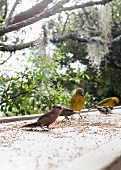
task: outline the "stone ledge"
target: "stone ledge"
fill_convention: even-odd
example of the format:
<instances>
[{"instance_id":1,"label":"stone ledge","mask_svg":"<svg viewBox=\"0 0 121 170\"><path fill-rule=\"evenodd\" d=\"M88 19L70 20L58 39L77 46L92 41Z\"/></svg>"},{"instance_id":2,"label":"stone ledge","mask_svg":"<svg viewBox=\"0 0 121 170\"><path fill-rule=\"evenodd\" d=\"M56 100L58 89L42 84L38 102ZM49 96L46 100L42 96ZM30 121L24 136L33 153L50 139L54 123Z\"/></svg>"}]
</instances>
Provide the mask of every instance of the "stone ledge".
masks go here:
<instances>
[{"instance_id":1,"label":"stone ledge","mask_svg":"<svg viewBox=\"0 0 121 170\"><path fill-rule=\"evenodd\" d=\"M0 125L0 157L1 163L0 168L6 170L29 170L55 170L67 170L67 168L71 170L121 170L121 148L120 150L121 142L121 109L114 109L112 114L106 115L101 114L97 111L92 110L91 112L83 112L83 119L78 119L75 114L75 120L67 121L62 121L59 119L51 125L51 130L47 132L43 132L41 128L31 129L21 129L20 127L26 123L30 123L37 120L32 120L34 116L39 116L37 115L18 117L2 118ZM20 121L16 122L18 118Z\"/></svg>"},{"instance_id":2,"label":"stone ledge","mask_svg":"<svg viewBox=\"0 0 121 170\"><path fill-rule=\"evenodd\" d=\"M85 170L121 170L121 137L107 143L100 147L94 150L93 150L71 162L62 167L56 168L56 170L82 170L80 169Z\"/></svg>"}]
</instances>

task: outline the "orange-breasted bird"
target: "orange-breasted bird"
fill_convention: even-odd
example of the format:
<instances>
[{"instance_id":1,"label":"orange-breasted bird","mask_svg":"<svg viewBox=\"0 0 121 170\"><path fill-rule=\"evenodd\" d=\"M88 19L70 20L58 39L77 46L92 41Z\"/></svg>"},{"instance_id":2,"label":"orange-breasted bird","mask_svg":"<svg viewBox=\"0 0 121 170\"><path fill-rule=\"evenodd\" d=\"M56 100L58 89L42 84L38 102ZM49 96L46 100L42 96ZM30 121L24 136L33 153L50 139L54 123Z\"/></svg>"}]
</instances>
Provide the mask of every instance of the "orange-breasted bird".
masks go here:
<instances>
[{"instance_id":1,"label":"orange-breasted bird","mask_svg":"<svg viewBox=\"0 0 121 170\"><path fill-rule=\"evenodd\" d=\"M61 106L55 106L52 110L48 112L41 116L40 117L36 122L22 126L23 129L23 127L27 127L31 128L39 126L44 130L46 130L42 127L45 126L49 129L49 125L53 123L58 117L59 115L60 117L60 114L64 108Z\"/></svg>"},{"instance_id":2,"label":"orange-breasted bird","mask_svg":"<svg viewBox=\"0 0 121 170\"><path fill-rule=\"evenodd\" d=\"M70 109L71 109L75 111L82 111L80 110L84 107L85 101L84 90L82 88L78 88L75 93L72 97L71 100Z\"/></svg>"},{"instance_id":3,"label":"orange-breasted bird","mask_svg":"<svg viewBox=\"0 0 121 170\"><path fill-rule=\"evenodd\" d=\"M111 113L113 109L113 107L111 106L99 106L95 105L95 106L100 113L103 114L107 114L105 115L110 114L111 114Z\"/></svg>"},{"instance_id":4,"label":"orange-breasted bird","mask_svg":"<svg viewBox=\"0 0 121 170\"><path fill-rule=\"evenodd\" d=\"M119 103L119 99L116 97L111 97L107 98L103 100L96 104L98 106L112 106L112 107Z\"/></svg>"}]
</instances>

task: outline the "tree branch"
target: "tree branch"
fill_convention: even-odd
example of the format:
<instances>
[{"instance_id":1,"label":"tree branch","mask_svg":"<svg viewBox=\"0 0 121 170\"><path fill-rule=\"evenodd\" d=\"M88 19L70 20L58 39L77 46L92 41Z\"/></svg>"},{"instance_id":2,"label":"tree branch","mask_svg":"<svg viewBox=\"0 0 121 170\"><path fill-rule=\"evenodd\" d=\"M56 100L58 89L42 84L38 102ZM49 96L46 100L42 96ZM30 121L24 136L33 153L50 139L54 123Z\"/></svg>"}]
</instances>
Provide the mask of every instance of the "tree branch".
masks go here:
<instances>
[{"instance_id":1,"label":"tree branch","mask_svg":"<svg viewBox=\"0 0 121 170\"><path fill-rule=\"evenodd\" d=\"M15 9L19 3L20 0L16 0L8 16L5 21L5 25L9 25L9 24L11 21L12 16L15 10Z\"/></svg>"},{"instance_id":2,"label":"tree branch","mask_svg":"<svg viewBox=\"0 0 121 170\"><path fill-rule=\"evenodd\" d=\"M33 17L26 20L20 22L16 24L11 25L7 27L5 26L0 28L0 36L5 34L6 33L17 30L21 28L32 24L36 22L45 18L47 18L57 13L56 12L56 11L65 4L65 0L61 1L60 1L55 5L51 8L43 11L41 14L38 14Z\"/></svg>"},{"instance_id":3,"label":"tree branch","mask_svg":"<svg viewBox=\"0 0 121 170\"><path fill-rule=\"evenodd\" d=\"M12 53L10 53L10 56L5 60L0 63L0 65L2 65L8 61L12 56Z\"/></svg>"},{"instance_id":4,"label":"tree branch","mask_svg":"<svg viewBox=\"0 0 121 170\"><path fill-rule=\"evenodd\" d=\"M86 43L90 41L86 38L82 38L79 36L73 33L69 33L69 34L63 36L57 37L59 38L54 38L50 40L52 43L59 43L67 41L69 39L80 42L85 42Z\"/></svg>"},{"instance_id":5,"label":"tree branch","mask_svg":"<svg viewBox=\"0 0 121 170\"><path fill-rule=\"evenodd\" d=\"M7 10L8 8L7 0L0 0L0 12L1 18L0 19L0 23L4 23L3 22L7 14ZM3 7L4 7L4 8L3 9Z\"/></svg>"},{"instance_id":6,"label":"tree branch","mask_svg":"<svg viewBox=\"0 0 121 170\"><path fill-rule=\"evenodd\" d=\"M34 16L43 12L44 10L45 9L46 9L49 4L52 3L52 0L45 0L47 1L44 0L42 1L31 8L24 12L19 13L19 14L14 17L12 22L9 24L15 24L24 20L29 19L27 18L32 18Z\"/></svg>"},{"instance_id":7,"label":"tree branch","mask_svg":"<svg viewBox=\"0 0 121 170\"><path fill-rule=\"evenodd\" d=\"M15 51L24 49L30 47L30 46L34 46L34 43L37 41L32 41L27 43L15 45L6 45L2 43L0 43L0 51L6 52L4 51L9 52L15 52Z\"/></svg>"},{"instance_id":8,"label":"tree branch","mask_svg":"<svg viewBox=\"0 0 121 170\"><path fill-rule=\"evenodd\" d=\"M61 35L63 35L66 27L66 25L69 19L69 14L67 12L66 16L67 14L66 19L66 20L63 26L63 31L62 29Z\"/></svg>"},{"instance_id":9,"label":"tree branch","mask_svg":"<svg viewBox=\"0 0 121 170\"><path fill-rule=\"evenodd\" d=\"M32 24L36 22L45 18L49 18L49 17L54 15L58 13L61 13L63 11L71 11L77 9L83 8L96 5L105 5L105 4L110 2L113 0L101 0L99 1L92 1L85 3L84 3L80 5L76 5L69 7L63 7L64 3L65 2L60 2L55 5L51 8L44 11L40 14L36 15L33 17L23 21L16 24L11 25L7 27L1 27L0 30L0 36L4 35L6 33L17 30L24 27Z\"/></svg>"},{"instance_id":10,"label":"tree branch","mask_svg":"<svg viewBox=\"0 0 121 170\"><path fill-rule=\"evenodd\" d=\"M3 6L6 5L6 0L0 0L0 11L1 11Z\"/></svg>"},{"instance_id":11,"label":"tree branch","mask_svg":"<svg viewBox=\"0 0 121 170\"><path fill-rule=\"evenodd\" d=\"M69 34L61 36L57 38L54 38L50 39L50 42L54 43L52 44L60 43L64 42L70 39L74 41L78 41L80 43L86 43L97 42L101 44L107 43L105 44L111 45L113 43L121 41L121 35L120 35L108 42L107 42L102 39L101 39L98 37L87 38L83 37L83 38L78 35L77 35L73 33L69 33ZM22 44L14 45L6 45L2 43L0 43L0 51L5 52L5 51L8 52L14 52L18 50L21 50L27 48L31 46L31 47L35 46L37 45L35 45L38 40L37 38L37 40Z\"/></svg>"},{"instance_id":12,"label":"tree branch","mask_svg":"<svg viewBox=\"0 0 121 170\"><path fill-rule=\"evenodd\" d=\"M110 41L106 41L102 39L99 37L95 37L87 38L83 37L83 38L73 33L69 33L71 34L66 35L56 38L51 39L50 41L53 43L61 43L67 41L69 39L76 41L78 41L80 43L86 43L97 42L101 44L107 43L105 44L109 45L113 43L121 41L121 35L118 36Z\"/></svg>"}]
</instances>

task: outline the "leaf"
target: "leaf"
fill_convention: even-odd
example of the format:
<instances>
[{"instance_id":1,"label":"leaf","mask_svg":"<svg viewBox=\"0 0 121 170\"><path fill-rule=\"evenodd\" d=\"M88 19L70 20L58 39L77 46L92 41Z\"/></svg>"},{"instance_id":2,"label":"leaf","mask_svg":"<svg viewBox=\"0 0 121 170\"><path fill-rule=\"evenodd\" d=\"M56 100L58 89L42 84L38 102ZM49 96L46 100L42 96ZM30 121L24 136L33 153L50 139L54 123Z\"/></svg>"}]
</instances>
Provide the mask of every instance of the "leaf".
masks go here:
<instances>
[{"instance_id":1,"label":"leaf","mask_svg":"<svg viewBox=\"0 0 121 170\"><path fill-rule=\"evenodd\" d=\"M60 84L60 80L57 84L57 86L59 89L61 85Z\"/></svg>"},{"instance_id":2,"label":"leaf","mask_svg":"<svg viewBox=\"0 0 121 170\"><path fill-rule=\"evenodd\" d=\"M85 78L85 74L83 74L82 76L83 80Z\"/></svg>"},{"instance_id":3,"label":"leaf","mask_svg":"<svg viewBox=\"0 0 121 170\"><path fill-rule=\"evenodd\" d=\"M85 74L86 78L89 79L90 79L89 75Z\"/></svg>"},{"instance_id":4,"label":"leaf","mask_svg":"<svg viewBox=\"0 0 121 170\"><path fill-rule=\"evenodd\" d=\"M19 111L20 109L20 107L17 103L16 107Z\"/></svg>"},{"instance_id":5,"label":"leaf","mask_svg":"<svg viewBox=\"0 0 121 170\"><path fill-rule=\"evenodd\" d=\"M77 77L75 79L74 77L74 81L77 83L80 83L80 79Z\"/></svg>"},{"instance_id":6,"label":"leaf","mask_svg":"<svg viewBox=\"0 0 121 170\"><path fill-rule=\"evenodd\" d=\"M9 110L11 113L12 109L12 106L9 106L8 108L8 112Z\"/></svg>"},{"instance_id":7,"label":"leaf","mask_svg":"<svg viewBox=\"0 0 121 170\"><path fill-rule=\"evenodd\" d=\"M1 112L5 111L4 110L4 105L2 105L1 108Z\"/></svg>"}]
</instances>

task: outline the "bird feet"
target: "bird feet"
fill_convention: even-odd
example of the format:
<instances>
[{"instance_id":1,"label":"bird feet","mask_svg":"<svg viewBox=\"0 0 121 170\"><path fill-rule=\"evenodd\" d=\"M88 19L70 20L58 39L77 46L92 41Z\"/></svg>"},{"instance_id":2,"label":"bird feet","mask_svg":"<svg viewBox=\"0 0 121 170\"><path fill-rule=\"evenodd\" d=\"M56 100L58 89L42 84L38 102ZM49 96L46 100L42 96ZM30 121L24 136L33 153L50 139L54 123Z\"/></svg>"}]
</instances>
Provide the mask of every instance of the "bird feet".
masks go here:
<instances>
[{"instance_id":1,"label":"bird feet","mask_svg":"<svg viewBox=\"0 0 121 170\"><path fill-rule=\"evenodd\" d=\"M71 119L71 120L75 120L74 116L72 114Z\"/></svg>"},{"instance_id":2,"label":"bird feet","mask_svg":"<svg viewBox=\"0 0 121 170\"><path fill-rule=\"evenodd\" d=\"M65 118L61 121L70 121L70 120L66 115Z\"/></svg>"},{"instance_id":3,"label":"bird feet","mask_svg":"<svg viewBox=\"0 0 121 170\"><path fill-rule=\"evenodd\" d=\"M52 129L48 127L45 128L41 127L42 131L48 131Z\"/></svg>"},{"instance_id":4,"label":"bird feet","mask_svg":"<svg viewBox=\"0 0 121 170\"><path fill-rule=\"evenodd\" d=\"M82 119L82 115L81 117L80 112L78 112L79 116L79 120Z\"/></svg>"}]
</instances>

